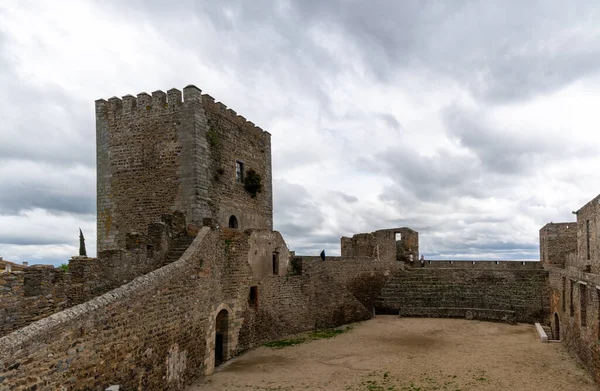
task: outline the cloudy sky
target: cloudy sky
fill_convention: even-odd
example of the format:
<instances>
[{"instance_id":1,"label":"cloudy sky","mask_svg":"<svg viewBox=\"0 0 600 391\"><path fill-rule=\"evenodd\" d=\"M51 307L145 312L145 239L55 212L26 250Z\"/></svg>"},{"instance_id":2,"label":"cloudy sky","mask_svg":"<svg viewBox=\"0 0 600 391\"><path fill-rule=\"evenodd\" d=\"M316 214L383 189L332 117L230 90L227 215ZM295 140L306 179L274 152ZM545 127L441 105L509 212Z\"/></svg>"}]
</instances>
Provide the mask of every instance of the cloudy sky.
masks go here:
<instances>
[{"instance_id":1,"label":"cloudy sky","mask_svg":"<svg viewBox=\"0 0 600 391\"><path fill-rule=\"evenodd\" d=\"M572 7L561 1L416 1L301 0L96 1L44 1L6 0L0 1L0 257L17 262L61 264L77 252L79 226L87 236L88 254L95 255L95 141L94 100L194 84L272 134L273 151L275 226L298 254L317 254L323 247L330 254L339 254L339 237L391 227L407 226L420 231L421 251L429 258L480 259L529 259L538 257L538 229L548 221L572 221L571 213L600 192L600 138L597 134L600 121L600 7L597 1L581 1Z\"/></svg>"}]
</instances>

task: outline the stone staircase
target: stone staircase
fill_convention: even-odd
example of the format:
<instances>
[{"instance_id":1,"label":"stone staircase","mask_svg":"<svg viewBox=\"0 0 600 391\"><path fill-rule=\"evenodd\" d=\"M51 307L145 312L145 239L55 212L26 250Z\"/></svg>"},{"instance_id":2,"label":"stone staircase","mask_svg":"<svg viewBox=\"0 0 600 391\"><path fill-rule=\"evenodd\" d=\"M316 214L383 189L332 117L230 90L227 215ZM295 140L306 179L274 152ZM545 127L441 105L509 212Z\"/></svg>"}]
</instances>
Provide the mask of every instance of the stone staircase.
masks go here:
<instances>
[{"instance_id":1,"label":"stone staircase","mask_svg":"<svg viewBox=\"0 0 600 391\"><path fill-rule=\"evenodd\" d=\"M188 236L182 236L176 239L175 239L172 247L168 254L166 255L164 265L170 264L178 260L185 252L191 244L195 238Z\"/></svg>"},{"instance_id":2,"label":"stone staircase","mask_svg":"<svg viewBox=\"0 0 600 391\"><path fill-rule=\"evenodd\" d=\"M548 337L548 342L559 342L559 339L554 336L553 331L551 327L546 325L543 325L542 327Z\"/></svg>"}]
</instances>

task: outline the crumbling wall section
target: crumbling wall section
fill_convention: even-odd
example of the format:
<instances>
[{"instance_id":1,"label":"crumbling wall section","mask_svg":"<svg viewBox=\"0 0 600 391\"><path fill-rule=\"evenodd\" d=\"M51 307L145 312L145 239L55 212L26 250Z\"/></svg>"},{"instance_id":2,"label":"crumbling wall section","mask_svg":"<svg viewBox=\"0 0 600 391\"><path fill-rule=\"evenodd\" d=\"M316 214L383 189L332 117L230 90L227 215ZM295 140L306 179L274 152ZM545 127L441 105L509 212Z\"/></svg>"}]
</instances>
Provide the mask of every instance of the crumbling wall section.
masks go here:
<instances>
[{"instance_id":1,"label":"crumbling wall section","mask_svg":"<svg viewBox=\"0 0 600 391\"><path fill-rule=\"evenodd\" d=\"M102 251L99 258L75 256L69 261L67 270L46 265L36 265L24 268L22 272L0 274L0 309L0 336L4 335L66 308L83 303L131 281L137 277L159 268L165 264L166 258L178 239L187 234L186 221L181 213L163 214L159 222L151 223L144 238L137 235L128 235L126 249Z\"/></svg>"},{"instance_id":2,"label":"crumbling wall section","mask_svg":"<svg viewBox=\"0 0 600 391\"><path fill-rule=\"evenodd\" d=\"M344 237L341 238L341 255L344 257L371 257L383 261L395 261L410 262L410 254L414 255L412 260L416 261L419 256L419 251L418 232L406 227L399 228L380 230L370 233L355 234L352 238Z\"/></svg>"},{"instance_id":3,"label":"crumbling wall section","mask_svg":"<svg viewBox=\"0 0 600 391\"><path fill-rule=\"evenodd\" d=\"M15 330L68 307L68 289L70 281L70 275L60 268L44 265L36 265L22 269L24 271L0 274L0 336L5 335Z\"/></svg>"}]
</instances>

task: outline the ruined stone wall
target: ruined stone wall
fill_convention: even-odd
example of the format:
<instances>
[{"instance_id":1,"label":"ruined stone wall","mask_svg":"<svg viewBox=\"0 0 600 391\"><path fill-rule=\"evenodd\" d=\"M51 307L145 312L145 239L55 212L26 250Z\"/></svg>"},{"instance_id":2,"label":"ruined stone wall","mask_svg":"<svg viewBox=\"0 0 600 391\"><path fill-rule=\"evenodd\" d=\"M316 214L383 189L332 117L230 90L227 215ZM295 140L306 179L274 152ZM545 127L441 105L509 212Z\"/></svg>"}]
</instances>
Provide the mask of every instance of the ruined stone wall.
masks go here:
<instances>
[{"instance_id":1,"label":"ruined stone wall","mask_svg":"<svg viewBox=\"0 0 600 391\"><path fill-rule=\"evenodd\" d=\"M302 273L309 275L329 275L337 283L342 285L358 299L369 311L373 312L376 300L380 295L383 287L387 284L390 277L404 269L404 264L396 261L382 261L369 257L340 257L327 257L325 262L318 257L297 257L301 262Z\"/></svg>"},{"instance_id":2,"label":"ruined stone wall","mask_svg":"<svg viewBox=\"0 0 600 391\"><path fill-rule=\"evenodd\" d=\"M550 268L550 298L552 327L554 338L560 339L570 352L580 359L598 383L600 381L600 352L597 347L600 340L600 277L596 274L585 273L572 268L565 269L557 268ZM586 297L583 303L581 299L582 293Z\"/></svg>"},{"instance_id":3,"label":"ruined stone wall","mask_svg":"<svg viewBox=\"0 0 600 391\"><path fill-rule=\"evenodd\" d=\"M220 227L227 227L231 216L236 216L239 229L254 228L272 230L272 194L271 135L261 129L221 103L217 102L209 95L203 95L203 103L208 129L207 137L210 156L210 164L209 171L212 184L209 193L213 215ZM243 163L244 177L251 169L260 174L263 190L254 197L244 188L244 184L236 180L236 162Z\"/></svg>"},{"instance_id":4,"label":"ruined stone wall","mask_svg":"<svg viewBox=\"0 0 600 391\"><path fill-rule=\"evenodd\" d=\"M372 257L384 261L401 261L405 262L409 261L409 254L413 253L413 259L416 261L419 257L419 251L418 232L408 228L404 227L400 228L380 230L370 233L355 234L352 238L341 237L341 255L347 257ZM395 240L398 233L401 240Z\"/></svg>"},{"instance_id":5,"label":"ruined stone wall","mask_svg":"<svg viewBox=\"0 0 600 391\"><path fill-rule=\"evenodd\" d=\"M368 318L372 315L354 296L327 273L316 272L304 275L255 277L248 260L253 244L252 231L233 230L215 231L203 228L183 257L179 260L92 300L41 320L0 339L0 390L70 390L103 389L112 384L120 385L121 389L166 390L180 390L202 373L211 373L214 367L216 329L220 326L224 336L224 351L227 358L271 340L316 327L335 326ZM226 324L216 325L217 315L226 311ZM250 300L250 288L257 288L256 300Z\"/></svg>"},{"instance_id":6,"label":"ruined stone wall","mask_svg":"<svg viewBox=\"0 0 600 391\"><path fill-rule=\"evenodd\" d=\"M73 257L69 262L67 271L47 265L36 265L21 269L24 271L7 274L0 274L0 336L4 335L66 308L82 303L129 282L135 278L163 266L170 251L181 237L187 234L185 219L179 213L161 215L161 221L150 224L147 236L142 243L138 236L127 235L128 242L125 250L110 250L101 252L101 258Z\"/></svg>"},{"instance_id":7,"label":"ruined stone wall","mask_svg":"<svg viewBox=\"0 0 600 391\"><path fill-rule=\"evenodd\" d=\"M507 316L514 316L518 322L532 323L538 321L547 322L549 310L547 280L548 272L542 269L523 266L519 262L513 267L487 268L409 268L391 275L383 289L375 306L377 311L383 313L396 314L400 313L404 316L416 316L437 317L445 313L449 314L462 312L447 312L447 308L474 309L482 309L504 311ZM481 318L483 320L498 320L495 315L490 319ZM482 312L483 317L491 312Z\"/></svg>"},{"instance_id":8,"label":"ruined stone wall","mask_svg":"<svg viewBox=\"0 0 600 391\"><path fill-rule=\"evenodd\" d=\"M564 267L568 254L577 252L577 234L578 230L576 222L567 222L565 223L550 223L541 228L539 233L540 249L540 260L543 264Z\"/></svg>"},{"instance_id":9,"label":"ruined stone wall","mask_svg":"<svg viewBox=\"0 0 600 391\"><path fill-rule=\"evenodd\" d=\"M158 220L162 214L181 211L189 223L198 226L214 222L227 227L230 215L236 215L240 228L272 228L271 144L270 135L219 103L194 86L187 86L182 92L174 88L167 92L155 91L151 96L146 93L96 101L98 251L126 249L129 235L133 235L143 243L146 238L148 225ZM236 179L236 161L243 161L246 172L252 168L262 177L263 191L253 198Z\"/></svg>"},{"instance_id":10,"label":"ruined stone wall","mask_svg":"<svg viewBox=\"0 0 600 391\"><path fill-rule=\"evenodd\" d=\"M440 261L432 261L423 268L417 267L411 268L397 261L382 262L369 257L358 258L346 257L327 257L327 261L322 261L317 257L295 257L300 259L303 273L308 274L325 271L355 295L367 308L374 309L377 313L396 314L401 313L405 316L440 317L454 316L464 317L468 309L472 314L474 309L481 310L474 314L474 318L493 321L515 319L521 322L547 321L549 312L547 280L548 272L544 270L540 262L489 262L456 261L452 263Z\"/></svg>"},{"instance_id":11,"label":"ruined stone wall","mask_svg":"<svg viewBox=\"0 0 600 391\"><path fill-rule=\"evenodd\" d=\"M68 291L70 276L64 270L44 265L35 265L24 269L24 271L0 274L0 336L5 335L13 331L68 307Z\"/></svg>"}]
</instances>

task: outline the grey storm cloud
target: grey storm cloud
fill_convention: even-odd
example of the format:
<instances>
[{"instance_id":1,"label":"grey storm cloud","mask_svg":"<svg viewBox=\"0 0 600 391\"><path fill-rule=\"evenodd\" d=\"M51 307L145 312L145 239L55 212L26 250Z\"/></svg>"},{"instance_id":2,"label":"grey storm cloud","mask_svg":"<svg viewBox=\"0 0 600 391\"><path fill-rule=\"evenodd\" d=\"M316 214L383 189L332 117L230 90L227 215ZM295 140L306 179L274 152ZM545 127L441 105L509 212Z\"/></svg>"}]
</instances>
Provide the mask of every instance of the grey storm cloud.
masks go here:
<instances>
[{"instance_id":1,"label":"grey storm cloud","mask_svg":"<svg viewBox=\"0 0 600 391\"><path fill-rule=\"evenodd\" d=\"M491 113L555 94L575 82L598 74L600 60L599 3L590 1L571 6L556 0L543 2L497 1L403 1L316 0L128 1L110 0L86 5L96 16L82 31L67 31L62 23L52 39L30 28L31 38L0 25L0 219L34 209L46 210L49 222L58 215L73 226L82 220L91 225L95 201L95 134L93 101L105 93L119 95L194 83L273 134L274 225L298 253L318 254L321 249L339 248L339 236L394 226L410 226L420 231L423 245L431 254L453 255L498 253L504 256L534 258L538 223L561 212L570 188L585 180L591 183L593 171L578 170L578 175L557 167L582 163L592 168L597 145L563 137L540 126L503 122ZM56 68L65 74L39 76L26 69L24 62L52 63L56 48L81 32L95 49L89 62L75 60ZM0 239L9 244L64 244L67 240L40 233L34 240L24 226L15 234L5 231ZM44 9L33 2L20 10L45 20ZM533 180L552 182L541 194L530 195ZM21 58L22 45L29 45L36 58ZM59 19L78 18L86 15L60 15ZM68 47L61 54L78 50ZM515 216L531 216L517 221Z\"/></svg>"},{"instance_id":2,"label":"grey storm cloud","mask_svg":"<svg viewBox=\"0 0 600 391\"><path fill-rule=\"evenodd\" d=\"M578 143L566 137L556 137L555 133L547 132L544 128L520 129L502 128L488 120L485 113L459 108L454 106L446 109L443 113L443 117L448 135L464 147L475 153L482 164L486 173L494 173L520 175L539 169L547 161L558 155L562 155L563 159L569 156L594 156L597 152L594 147Z\"/></svg>"},{"instance_id":3,"label":"grey storm cloud","mask_svg":"<svg viewBox=\"0 0 600 391\"><path fill-rule=\"evenodd\" d=\"M0 145L0 160L15 159L70 165L83 164L93 167L95 163L95 145L89 141L95 139L95 132L92 102L88 102L73 96L64 89L50 82L42 83L19 73L17 59L8 51L6 34L0 29L0 92L0 105L2 105L2 141Z\"/></svg>"},{"instance_id":4,"label":"grey storm cloud","mask_svg":"<svg viewBox=\"0 0 600 391\"><path fill-rule=\"evenodd\" d=\"M319 44L307 37L307 32L313 27L342 37L344 44L359 51L359 60L383 83L392 80L400 69L423 70L454 78L480 98L491 102L517 100L554 90L578 78L597 71L600 61L600 42L595 26L600 14L600 3L586 2L577 7L569 7L557 0L524 3L514 0L499 2L486 1L478 2L464 1L442 2L433 0L414 2L340 0L334 1L252 1L232 0L218 2L186 1L173 5L158 1L131 3L131 13L143 7L148 17L157 19L181 18L183 13L206 15L215 28L236 39L231 42L243 63L237 66L254 65L265 69L278 52L278 61L287 68L293 60L296 74L306 82L308 68L317 66L309 72L314 80L321 80L326 73L339 71L343 65L334 57L324 52Z\"/></svg>"}]
</instances>

